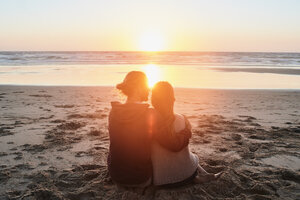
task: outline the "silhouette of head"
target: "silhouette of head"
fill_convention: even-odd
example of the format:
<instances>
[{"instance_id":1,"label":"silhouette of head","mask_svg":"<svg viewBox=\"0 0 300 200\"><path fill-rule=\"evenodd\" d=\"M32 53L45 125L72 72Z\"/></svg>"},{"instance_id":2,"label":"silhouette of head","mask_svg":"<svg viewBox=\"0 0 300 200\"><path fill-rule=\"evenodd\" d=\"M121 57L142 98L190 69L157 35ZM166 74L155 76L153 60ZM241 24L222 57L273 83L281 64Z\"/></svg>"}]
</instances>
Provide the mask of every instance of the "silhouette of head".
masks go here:
<instances>
[{"instance_id":1,"label":"silhouette of head","mask_svg":"<svg viewBox=\"0 0 300 200\"><path fill-rule=\"evenodd\" d=\"M155 84L152 90L152 94L151 101L154 108L164 117L169 117L174 115L173 108L175 100L173 87L172 86L171 84L167 82L162 81Z\"/></svg>"},{"instance_id":2,"label":"silhouette of head","mask_svg":"<svg viewBox=\"0 0 300 200\"><path fill-rule=\"evenodd\" d=\"M116 88L120 90L123 94L129 98L134 97L141 101L147 101L148 99L149 92L148 81L147 77L143 72L139 71L132 71L128 73L122 83L118 84L117 84Z\"/></svg>"}]
</instances>

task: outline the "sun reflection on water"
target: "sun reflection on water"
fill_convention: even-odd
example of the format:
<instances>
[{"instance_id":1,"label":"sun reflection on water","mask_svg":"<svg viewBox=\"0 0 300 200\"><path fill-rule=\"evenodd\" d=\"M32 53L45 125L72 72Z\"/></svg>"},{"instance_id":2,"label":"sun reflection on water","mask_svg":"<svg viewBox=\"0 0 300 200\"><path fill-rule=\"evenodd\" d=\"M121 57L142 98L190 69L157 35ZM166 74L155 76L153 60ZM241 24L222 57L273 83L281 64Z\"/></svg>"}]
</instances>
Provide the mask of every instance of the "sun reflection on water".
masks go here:
<instances>
[{"instance_id":1,"label":"sun reflection on water","mask_svg":"<svg viewBox=\"0 0 300 200\"><path fill-rule=\"evenodd\" d=\"M153 64L149 64L144 66L143 65L142 70L147 75L148 79L148 83L149 87L153 87L155 84L156 83L161 80L162 76L160 67L157 65Z\"/></svg>"}]
</instances>

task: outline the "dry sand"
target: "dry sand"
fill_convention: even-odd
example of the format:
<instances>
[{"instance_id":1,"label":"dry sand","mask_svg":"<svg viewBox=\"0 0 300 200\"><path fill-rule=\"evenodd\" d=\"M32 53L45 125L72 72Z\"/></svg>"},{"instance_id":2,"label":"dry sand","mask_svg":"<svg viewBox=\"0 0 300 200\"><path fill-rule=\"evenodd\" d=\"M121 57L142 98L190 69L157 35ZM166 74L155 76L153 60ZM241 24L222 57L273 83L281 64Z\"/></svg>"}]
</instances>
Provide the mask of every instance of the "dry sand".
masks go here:
<instances>
[{"instance_id":1,"label":"dry sand","mask_svg":"<svg viewBox=\"0 0 300 200\"><path fill-rule=\"evenodd\" d=\"M222 177L217 181L205 184L189 185L179 188L168 189L151 187L147 188L143 196L139 190L117 188L112 182L107 172L106 159L109 143L107 128L107 118L110 107L110 101L119 99L119 94L110 87L48 87L0 86L0 199L225 199L300 199L300 91L250 90L218 90L176 89L176 111L188 116L193 126L193 136L190 143L190 149L199 156L201 165L209 172L225 171Z\"/></svg>"}]
</instances>

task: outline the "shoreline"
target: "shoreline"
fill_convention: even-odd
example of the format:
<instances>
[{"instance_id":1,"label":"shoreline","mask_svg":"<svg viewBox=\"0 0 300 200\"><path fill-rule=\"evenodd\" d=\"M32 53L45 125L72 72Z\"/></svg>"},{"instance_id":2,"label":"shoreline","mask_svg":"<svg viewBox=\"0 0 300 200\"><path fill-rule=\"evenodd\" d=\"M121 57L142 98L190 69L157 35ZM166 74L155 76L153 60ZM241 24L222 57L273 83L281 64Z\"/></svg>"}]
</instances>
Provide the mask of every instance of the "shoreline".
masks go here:
<instances>
[{"instance_id":1,"label":"shoreline","mask_svg":"<svg viewBox=\"0 0 300 200\"><path fill-rule=\"evenodd\" d=\"M171 82L174 87L212 89L300 89L300 68L281 68L283 67L266 68L248 67L232 67L224 65L217 67L214 64L212 67L195 65L177 65L179 66L152 64L149 63L144 65L140 64L93 65L86 65L82 64L70 65L59 64L42 66L38 65L34 66L16 66L12 67L4 66L0 66L0 84L5 85L17 85L70 86L112 86L119 82L115 80L122 80L126 73L130 71L144 71L148 77L151 84L159 80Z\"/></svg>"}]
</instances>

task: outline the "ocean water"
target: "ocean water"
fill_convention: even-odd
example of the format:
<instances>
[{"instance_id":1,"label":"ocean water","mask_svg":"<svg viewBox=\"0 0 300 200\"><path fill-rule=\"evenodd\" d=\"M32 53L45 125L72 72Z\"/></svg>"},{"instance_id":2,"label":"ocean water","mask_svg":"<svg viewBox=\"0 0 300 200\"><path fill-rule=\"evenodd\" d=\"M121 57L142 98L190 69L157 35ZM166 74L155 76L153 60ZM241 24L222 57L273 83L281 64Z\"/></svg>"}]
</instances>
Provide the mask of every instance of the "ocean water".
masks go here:
<instances>
[{"instance_id":1,"label":"ocean water","mask_svg":"<svg viewBox=\"0 0 300 200\"><path fill-rule=\"evenodd\" d=\"M54 64L65 65L70 64L74 65L79 64L97 64L101 65L110 64L145 64L152 63L166 65L198 65L221 66L258 66L281 67L300 67L300 53L255 53L233 52L0 52L0 65L4 66L29 65L47 65Z\"/></svg>"},{"instance_id":2,"label":"ocean water","mask_svg":"<svg viewBox=\"0 0 300 200\"><path fill-rule=\"evenodd\" d=\"M145 71L149 78L151 84L161 80L169 81L176 87L211 88L234 89L300 89L300 53L256 53L234 52L0 52L0 84L37 85L114 85L122 80L127 72L134 70L140 70Z\"/></svg>"}]
</instances>

